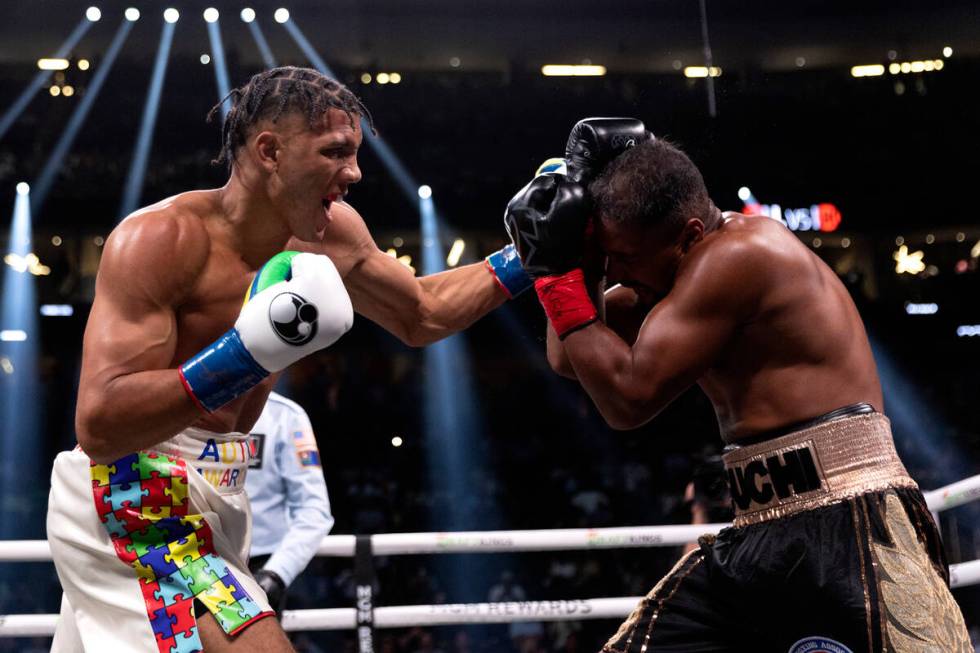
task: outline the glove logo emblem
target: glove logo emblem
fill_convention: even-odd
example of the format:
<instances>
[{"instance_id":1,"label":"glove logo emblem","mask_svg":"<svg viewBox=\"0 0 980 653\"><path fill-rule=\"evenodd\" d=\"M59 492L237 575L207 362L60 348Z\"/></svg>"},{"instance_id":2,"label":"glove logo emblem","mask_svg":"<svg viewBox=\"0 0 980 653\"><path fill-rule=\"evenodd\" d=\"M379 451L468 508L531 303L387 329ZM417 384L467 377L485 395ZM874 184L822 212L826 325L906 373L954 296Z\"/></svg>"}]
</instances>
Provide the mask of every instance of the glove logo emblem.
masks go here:
<instances>
[{"instance_id":1,"label":"glove logo emblem","mask_svg":"<svg viewBox=\"0 0 980 653\"><path fill-rule=\"evenodd\" d=\"M634 136L616 135L611 138L611 144L614 150L623 150L633 148L636 144L636 140Z\"/></svg>"},{"instance_id":2,"label":"glove logo emblem","mask_svg":"<svg viewBox=\"0 0 980 653\"><path fill-rule=\"evenodd\" d=\"M285 343L296 346L305 345L315 337L317 330L318 311L316 306L295 293L289 292L283 292L276 296L269 305L269 316L273 329L278 337Z\"/></svg>"}]
</instances>

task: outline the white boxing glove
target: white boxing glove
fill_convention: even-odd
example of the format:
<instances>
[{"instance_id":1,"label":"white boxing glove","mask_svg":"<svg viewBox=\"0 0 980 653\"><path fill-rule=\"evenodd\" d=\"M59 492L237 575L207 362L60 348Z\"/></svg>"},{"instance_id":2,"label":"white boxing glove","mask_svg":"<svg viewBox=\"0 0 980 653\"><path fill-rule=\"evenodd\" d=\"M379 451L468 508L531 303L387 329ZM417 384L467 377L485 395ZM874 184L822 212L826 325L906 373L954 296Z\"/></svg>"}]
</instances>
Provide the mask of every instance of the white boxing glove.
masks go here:
<instances>
[{"instance_id":1,"label":"white boxing glove","mask_svg":"<svg viewBox=\"0 0 980 653\"><path fill-rule=\"evenodd\" d=\"M271 259L259 270L246 295L245 303L234 327L182 365L179 370L184 387L195 402L210 412L244 393L271 373L279 371L308 354L331 345L352 327L353 307L340 276L328 256L305 253L282 252Z\"/></svg>"}]
</instances>

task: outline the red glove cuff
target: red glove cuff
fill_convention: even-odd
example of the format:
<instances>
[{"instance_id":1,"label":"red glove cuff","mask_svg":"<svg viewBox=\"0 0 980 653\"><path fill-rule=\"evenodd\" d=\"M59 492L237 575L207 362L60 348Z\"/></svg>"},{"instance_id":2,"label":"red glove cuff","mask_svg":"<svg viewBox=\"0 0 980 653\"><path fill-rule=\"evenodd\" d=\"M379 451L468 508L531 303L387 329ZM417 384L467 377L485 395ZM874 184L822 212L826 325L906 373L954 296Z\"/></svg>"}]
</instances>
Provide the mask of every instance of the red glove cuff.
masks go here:
<instances>
[{"instance_id":1,"label":"red glove cuff","mask_svg":"<svg viewBox=\"0 0 980 653\"><path fill-rule=\"evenodd\" d=\"M552 325L561 340L571 332L589 325L597 319L598 314L586 289L583 270L579 268L563 274L538 278L534 284L540 301Z\"/></svg>"}]
</instances>

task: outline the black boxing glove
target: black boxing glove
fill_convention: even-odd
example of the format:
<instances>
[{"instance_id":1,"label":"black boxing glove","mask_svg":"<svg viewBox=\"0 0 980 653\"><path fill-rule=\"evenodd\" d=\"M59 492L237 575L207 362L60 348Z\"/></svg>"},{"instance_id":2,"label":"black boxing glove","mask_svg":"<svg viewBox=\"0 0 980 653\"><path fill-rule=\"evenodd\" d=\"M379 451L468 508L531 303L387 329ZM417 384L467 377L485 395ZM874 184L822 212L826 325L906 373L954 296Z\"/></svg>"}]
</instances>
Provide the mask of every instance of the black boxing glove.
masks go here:
<instances>
[{"instance_id":1,"label":"black boxing glove","mask_svg":"<svg viewBox=\"0 0 980 653\"><path fill-rule=\"evenodd\" d=\"M254 574L254 578L261 588L265 591L268 602L276 613L277 618L281 618L285 602L286 584L280 576L275 572L264 568L257 570Z\"/></svg>"},{"instance_id":2,"label":"black boxing glove","mask_svg":"<svg viewBox=\"0 0 980 653\"><path fill-rule=\"evenodd\" d=\"M642 142L655 139L653 134L647 131L642 121L634 118L602 117L594 117L581 120L572 128L566 145L565 156L568 168L568 177L586 186L600 175L605 167L618 156L632 147Z\"/></svg>"},{"instance_id":3,"label":"black boxing glove","mask_svg":"<svg viewBox=\"0 0 980 653\"><path fill-rule=\"evenodd\" d=\"M533 279L563 273L581 266L584 249L584 238L590 210L590 204L584 187L560 174L548 173L536 177L516 194L508 203L504 219L507 232L516 248L525 272Z\"/></svg>"},{"instance_id":4,"label":"black boxing glove","mask_svg":"<svg viewBox=\"0 0 980 653\"><path fill-rule=\"evenodd\" d=\"M505 215L505 227L516 248L524 269L533 280L540 301L553 327L560 338L595 321L598 315L586 289L582 268L589 215L591 207L584 187L561 174L548 173L537 177L517 193L509 203Z\"/></svg>"}]
</instances>

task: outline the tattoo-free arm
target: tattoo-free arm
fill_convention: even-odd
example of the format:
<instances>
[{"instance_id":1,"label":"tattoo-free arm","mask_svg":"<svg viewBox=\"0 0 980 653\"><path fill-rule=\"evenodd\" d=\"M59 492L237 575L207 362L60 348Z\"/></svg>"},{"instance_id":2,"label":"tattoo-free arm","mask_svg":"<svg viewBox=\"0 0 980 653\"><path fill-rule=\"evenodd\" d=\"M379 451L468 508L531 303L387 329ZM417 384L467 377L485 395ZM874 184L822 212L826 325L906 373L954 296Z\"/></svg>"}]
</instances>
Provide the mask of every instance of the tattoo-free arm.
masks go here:
<instances>
[{"instance_id":1,"label":"tattoo-free arm","mask_svg":"<svg viewBox=\"0 0 980 653\"><path fill-rule=\"evenodd\" d=\"M598 322L568 335L562 344L576 376L610 426L619 429L634 428L652 419L674 399L694 383L716 362L738 326L750 313L754 304L756 291L746 275L732 274L733 254L718 252L717 247L712 257L701 256L681 268L672 291L650 311L632 345L604 324Z\"/></svg>"}]
</instances>

